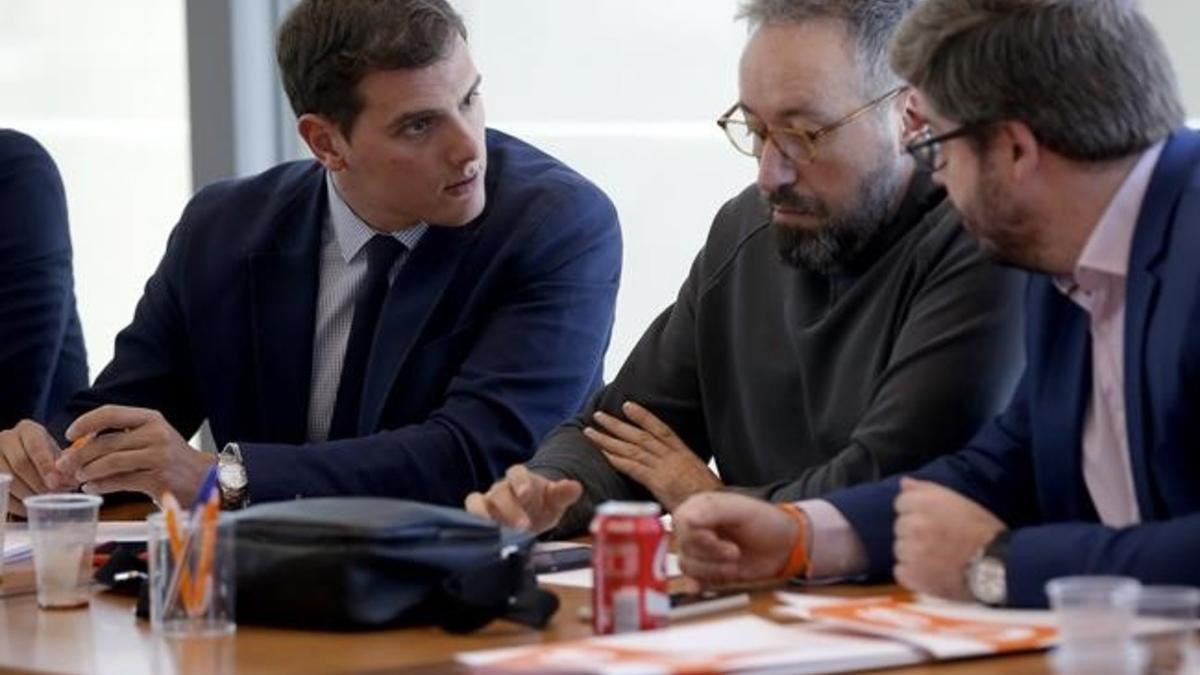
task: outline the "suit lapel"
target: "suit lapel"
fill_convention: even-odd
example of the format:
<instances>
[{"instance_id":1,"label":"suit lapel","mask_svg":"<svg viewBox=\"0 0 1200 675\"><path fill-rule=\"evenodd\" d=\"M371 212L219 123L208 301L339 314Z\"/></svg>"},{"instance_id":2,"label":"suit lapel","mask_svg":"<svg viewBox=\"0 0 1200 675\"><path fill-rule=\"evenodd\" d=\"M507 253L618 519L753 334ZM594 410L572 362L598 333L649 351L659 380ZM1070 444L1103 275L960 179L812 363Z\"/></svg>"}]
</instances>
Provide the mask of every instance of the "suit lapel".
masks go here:
<instances>
[{"instance_id":1,"label":"suit lapel","mask_svg":"<svg viewBox=\"0 0 1200 675\"><path fill-rule=\"evenodd\" d=\"M296 197L276 215L270 226L277 233L272 245L252 254L250 260L253 335L261 425L264 438L283 443L303 443L306 439L320 254L321 233L327 208L322 170L305 177Z\"/></svg>"},{"instance_id":2,"label":"suit lapel","mask_svg":"<svg viewBox=\"0 0 1200 675\"><path fill-rule=\"evenodd\" d=\"M463 255L478 232L478 227L455 228L445 227L431 227L405 262L393 282L381 313L366 371L362 404L360 408L359 434L364 435L378 430L385 403L402 366L455 273Z\"/></svg>"},{"instance_id":3,"label":"suit lapel","mask_svg":"<svg viewBox=\"0 0 1200 675\"><path fill-rule=\"evenodd\" d=\"M1174 134L1168 141L1154 171L1142 204L1132 244L1127 286L1124 367L1127 427L1131 466L1140 513L1143 519L1152 519L1158 516L1149 470L1150 422L1147 416L1148 394L1145 371L1149 354L1145 353L1150 320L1158 294L1160 283L1157 268L1170 236L1171 221L1181 193L1200 158L1200 136L1189 132Z\"/></svg>"},{"instance_id":4,"label":"suit lapel","mask_svg":"<svg viewBox=\"0 0 1200 675\"><path fill-rule=\"evenodd\" d=\"M1150 313L1158 291L1159 281L1152 271L1143 270L1139 273L1131 273L1127 283L1124 368L1125 374L1126 428L1133 482L1141 519L1148 520L1155 517L1148 467L1148 428L1145 407L1146 399L1143 357Z\"/></svg>"}]
</instances>

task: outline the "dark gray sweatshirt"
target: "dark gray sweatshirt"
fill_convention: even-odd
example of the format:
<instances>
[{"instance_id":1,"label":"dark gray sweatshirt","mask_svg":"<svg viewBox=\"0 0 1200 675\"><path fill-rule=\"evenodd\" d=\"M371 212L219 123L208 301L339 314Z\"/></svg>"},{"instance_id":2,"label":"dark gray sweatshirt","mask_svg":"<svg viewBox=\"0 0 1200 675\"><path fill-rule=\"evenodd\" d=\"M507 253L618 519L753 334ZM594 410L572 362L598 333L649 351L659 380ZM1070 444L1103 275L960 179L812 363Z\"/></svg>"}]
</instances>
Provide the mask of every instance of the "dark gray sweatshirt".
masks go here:
<instances>
[{"instance_id":1,"label":"dark gray sweatshirt","mask_svg":"<svg viewBox=\"0 0 1200 675\"><path fill-rule=\"evenodd\" d=\"M559 427L544 440L528 467L544 476L582 481L586 493L553 534L571 536L587 526L595 505L609 499L651 499L646 490L616 471L580 431L597 407L619 417L623 401L637 401L665 421L704 462L714 457L724 484L776 502L816 497L832 490L914 469L935 457L960 449L978 428L1005 405L1022 366L1021 320L1024 274L990 262L961 224L946 195L924 175L916 176L896 214L846 274L828 276L790 267L781 262L764 203L752 187L723 206L675 301L648 328L613 381L598 393L584 413Z\"/></svg>"}]
</instances>

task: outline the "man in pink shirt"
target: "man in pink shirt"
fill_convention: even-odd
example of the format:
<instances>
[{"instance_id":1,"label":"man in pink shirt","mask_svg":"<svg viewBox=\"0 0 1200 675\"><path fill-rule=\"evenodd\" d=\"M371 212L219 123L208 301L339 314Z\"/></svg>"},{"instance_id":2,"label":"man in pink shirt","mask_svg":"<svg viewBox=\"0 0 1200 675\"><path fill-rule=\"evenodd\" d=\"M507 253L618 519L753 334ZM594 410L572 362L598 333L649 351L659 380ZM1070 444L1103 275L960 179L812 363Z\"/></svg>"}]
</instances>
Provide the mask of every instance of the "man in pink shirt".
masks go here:
<instances>
[{"instance_id":1,"label":"man in pink shirt","mask_svg":"<svg viewBox=\"0 0 1200 675\"><path fill-rule=\"evenodd\" d=\"M787 576L888 578L915 591L999 605L1044 606L1044 582L1067 574L1122 574L1150 582L1200 585L1200 456L1200 331L1189 330L1200 314L1200 134L1181 129L1184 115L1172 69L1158 36L1135 4L1118 0L927 0L906 19L892 45L892 66L913 85L930 130L908 150L946 186L970 231L998 258L1034 272L1026 298L1026 371L1009 408L963 449L912 474L777 508L737 495L712 493L695 497L675 512L684 571L705 582L726 583Z\"/></svg>"}]
</instances>

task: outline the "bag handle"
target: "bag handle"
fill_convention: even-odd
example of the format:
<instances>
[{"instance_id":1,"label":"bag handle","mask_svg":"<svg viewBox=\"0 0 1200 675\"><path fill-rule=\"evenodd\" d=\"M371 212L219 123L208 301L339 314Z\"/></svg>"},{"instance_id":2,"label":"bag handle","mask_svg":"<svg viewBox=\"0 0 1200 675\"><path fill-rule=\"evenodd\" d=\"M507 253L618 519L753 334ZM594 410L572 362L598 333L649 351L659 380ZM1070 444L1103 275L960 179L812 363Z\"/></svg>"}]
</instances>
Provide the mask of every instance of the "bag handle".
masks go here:
<instances>
[{"instance_id":1,"label":"bag handle","mask_svg":"<svg viewBox=\"0 0 1200 675\"><path fill-rule=\"evenodd\" d=\"M527 567L528 555L511 555L498 564L493 562L481 569L466 571L447 579L443 585L443 600L447 601L445 611L439 612L439 625L450 633L465 633L479 629L495 618L501 618L538 629L543 629L560 606L558 596L537 586L535 574Z\"/></svg>"}]
</instances>

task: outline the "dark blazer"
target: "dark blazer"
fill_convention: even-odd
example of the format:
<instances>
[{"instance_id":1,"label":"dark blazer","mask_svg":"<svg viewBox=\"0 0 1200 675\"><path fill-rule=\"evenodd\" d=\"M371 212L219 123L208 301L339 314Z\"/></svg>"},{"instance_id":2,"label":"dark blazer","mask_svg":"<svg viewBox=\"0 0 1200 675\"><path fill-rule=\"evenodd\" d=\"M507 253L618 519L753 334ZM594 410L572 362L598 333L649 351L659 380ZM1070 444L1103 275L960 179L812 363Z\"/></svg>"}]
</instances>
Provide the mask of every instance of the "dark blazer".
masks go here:
<instances>
[{"instance_id":1,"label":"dark blazer","mask_svg":"<svg viewBox=\"0 0 1200 675\"><path fill-rule=\"evenodd\" d=\"M469 491L489 486L511 464L527 460L542 435L579 408L601 382L602 357L609 338L621 260L620 232L614 207L599 189L554 159L517 139L489 130L486 210L467 227L431 227L400 269L385 304L367 370L358 439L305 444L322 227L328 211L324 170L312 160L285 164L248 179L228 181L205 188L189 203L139 304L132 324L118 336L114 358L91 389L74 398L64 421L101 404L114 403L158 409L185 438L208 418L217 444L239 441L249 478L250 499L257 502L296 497L346 494L395 496L458 505Z\"/></svg>"},{"instance_id":2,"label":"dark blazer","mask_svg":"<svg viewBox=\"0 0 1200 675\"><path fill-rule=\"evenodd\" d=\"M72 268L72 251L64 190L60 175L51 157L34 139L13 130L0 130L0 428L9 428L25 417L43 422L48 414L61 408L69 396L88 385L86 357L76 304Z\"/></svg>"},{"instance_id":3,"label":"dark blazer","mask_svg":"<svg viewBox=\"0 0 1200 675\"><path fill-rule=\"evenodd\" d=\"M984 506L1016 530L1011 545L1007 577L1010 604L1028 606L1046 605L1043 587L1047 579L1070 574L1124 574L1149 582L1200 585L1200 472L1200 318L1200 171L1200 134L1183 130L1171 136L1153 173L1134 235L1127 284L1124 369L1128 436L1135 490L1143 524L1117 530L1100 524L1083 479L1081 464L1083 418L1091 388L1089 320L1087 314L1056 288L1049 277L1035 277L1027 293L1027 369L1008 409L961 451L920 469L915 476L947 485ZM893 480L833 494L829 499L850 520L867 547L872 576L889 576L893 563L892 504L899 486Z\"/></svg>"}]
</instances>

